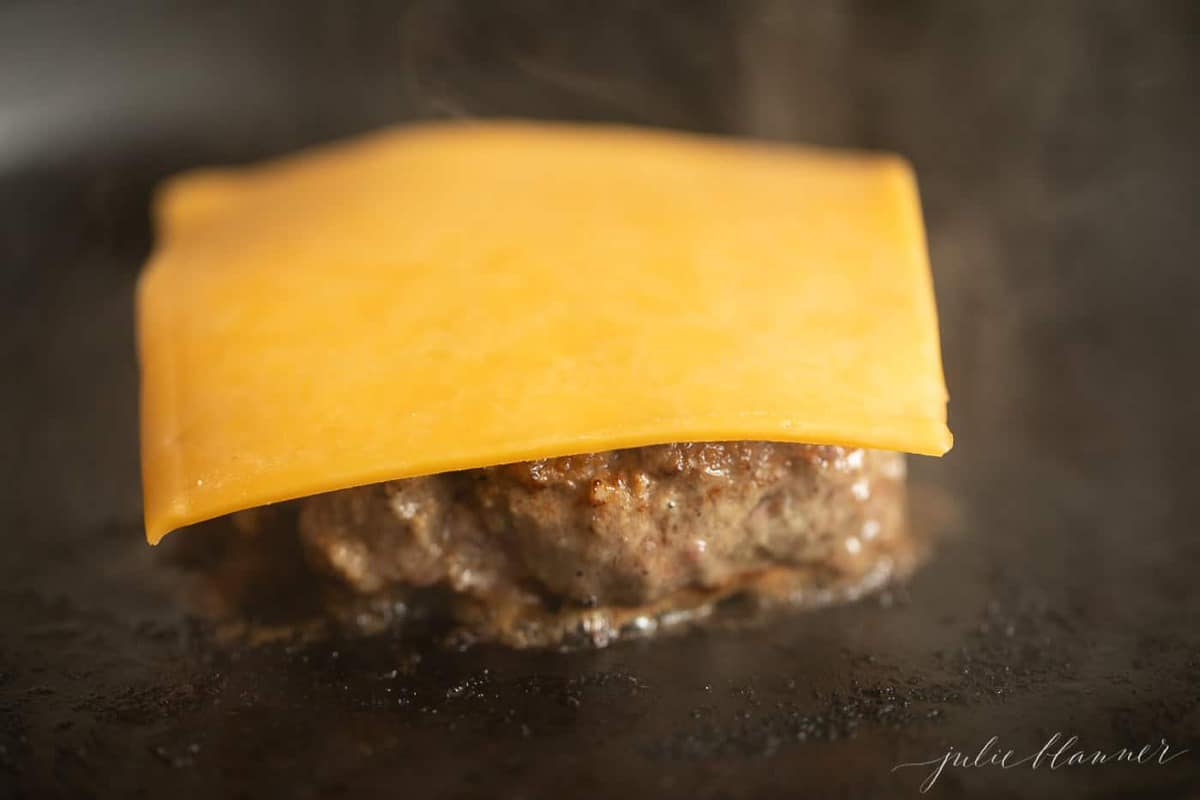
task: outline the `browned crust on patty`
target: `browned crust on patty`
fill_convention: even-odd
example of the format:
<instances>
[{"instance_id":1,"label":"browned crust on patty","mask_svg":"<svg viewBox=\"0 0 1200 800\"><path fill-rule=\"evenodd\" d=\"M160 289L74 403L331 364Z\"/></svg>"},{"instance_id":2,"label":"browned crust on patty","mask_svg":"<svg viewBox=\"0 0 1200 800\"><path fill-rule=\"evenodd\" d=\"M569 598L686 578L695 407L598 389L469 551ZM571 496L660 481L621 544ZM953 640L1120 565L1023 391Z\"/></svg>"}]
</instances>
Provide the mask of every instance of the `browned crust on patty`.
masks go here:
<instances>
[{"instance_id":1,"label":"browned crust on patty","mask_svg":"<svg viewBox=\"0 0 1200 800\"><path fill-rule=\"evenodd\" d=\"M788 572L795 592L833 581L849 586L884 568L902 567L912 559L904 522L904 462L901 454L849 448L758 442L661 445L542 460L390 482L321 495L302 502L300 532L310 561L360 595L381 597L404 587L446 587L459 595L472 623L494 638L525 641L556 637L519 633L534 620L546 631L555 618L599 609L614 619L647 609L657 613L753 584L756 578Z\"/></svg>"}]
</instances>

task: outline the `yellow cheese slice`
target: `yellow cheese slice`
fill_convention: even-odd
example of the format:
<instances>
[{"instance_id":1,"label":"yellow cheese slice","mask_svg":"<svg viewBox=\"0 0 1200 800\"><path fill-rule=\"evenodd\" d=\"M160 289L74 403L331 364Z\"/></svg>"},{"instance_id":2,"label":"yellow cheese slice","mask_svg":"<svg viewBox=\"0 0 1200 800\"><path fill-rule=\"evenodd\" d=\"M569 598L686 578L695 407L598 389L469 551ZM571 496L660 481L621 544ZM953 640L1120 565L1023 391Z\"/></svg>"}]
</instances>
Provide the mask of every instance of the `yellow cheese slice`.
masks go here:
<instances>
[{"instance_id":1,"label":"yellow cheese slice","mask_svg":"<svg viewBox=\"0 0 1200 800\"><path fill-rule=\"evenodd\" d=\"M950 447L934 300L914 179L907 164L896 156L767 145L621 127L488 121L401 128L252 168L193 172L170 181L158 198L159 241L137 289L145 522L151 543L178 527L249 507L379 481L536 458L677 441L768 440L863 446L938 455Z\"/></svg>"}]
</instances>

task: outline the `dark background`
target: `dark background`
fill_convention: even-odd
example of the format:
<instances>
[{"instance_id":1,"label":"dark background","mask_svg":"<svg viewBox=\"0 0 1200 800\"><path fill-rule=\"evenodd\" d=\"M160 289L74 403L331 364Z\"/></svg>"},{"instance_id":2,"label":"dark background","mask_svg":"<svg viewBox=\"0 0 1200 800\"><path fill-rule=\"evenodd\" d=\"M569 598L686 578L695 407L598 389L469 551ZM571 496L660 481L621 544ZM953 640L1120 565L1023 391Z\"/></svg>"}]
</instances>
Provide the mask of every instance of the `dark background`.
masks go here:
<instances>
[{"instance_id":1,"label":"dark background","mask_svg":"<svg viewBox=\"0 0 1200 800\"><path fill-rule=\"evenodd\" d=\"M957 748L974 752L992 735L1024 755L1056 731L1078 735L1088 751L1166 741L1193 751L1167 765L1025 770L957 770L942 777L930 797L1193 797L1200 794L1200 542L1197 222L1200 218L1200 4L1189 2L475 2L409 3L11 2L0 4L0 293L0 796L113 796L886 797L915 796L924 770L889 770ZM916 518L943 537L936 557L904 590L742 631L719 629L565 655L478 648L463 652L396 638L223 644L183 590L194 582L174 540L153 551L142 543L131 286L150 245L148 191L171 170L207 162L242 162L400 120L475 114L600 119L901 151L914 161L923 189L957 446L944 460L912 459Z\"/></svg>"}]
</instances>

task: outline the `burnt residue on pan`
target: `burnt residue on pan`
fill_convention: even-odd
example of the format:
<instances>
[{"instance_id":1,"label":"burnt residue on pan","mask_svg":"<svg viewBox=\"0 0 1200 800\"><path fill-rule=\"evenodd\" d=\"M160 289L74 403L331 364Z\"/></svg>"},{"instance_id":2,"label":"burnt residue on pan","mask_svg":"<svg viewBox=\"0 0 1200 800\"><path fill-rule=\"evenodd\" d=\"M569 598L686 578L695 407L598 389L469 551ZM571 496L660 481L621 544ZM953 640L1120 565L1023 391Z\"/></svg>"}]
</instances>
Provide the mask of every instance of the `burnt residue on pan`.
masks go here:
<instances>
[{"instance_id":1,"label":"burnt residue on pan","mask_svg":"<svg viewBox=\"0 0 1200 800\"><path fill-rule=\"evenodd\" d=\"M456 646L449 627L430 616L371 636L327 624L298 551L288 557L287 538L238 555L228 549L241 534L225 521L202 526L149 551L137 541L137 526L113 526L76 544L57 573L9 585L3 620L7 642L20 641L20 652L6 646L0 663L2 779L14 788L55 786L69 794L86 792L102 777L106 794L127 795L150 780L190 796L266 791L331 794L405 790L426 794L473 794L497 782L538 795L562 781L585 780L584 796L607 796L614 786L633 793L704 797L773 794L801 784L889 793L913 790L925 774L891 768L1003 736L1012 748L1036 748L1059 727L1100 741L1187 740L1197 722L1195 634L1142 633L1137 627L1107 632L1110 649L1098 648L1092 611L1063 601L1069 595L1002 566L1003 547L983 545L969 534L972 516L939 491L916 484L917 524L943 529L938 556L910 581L846 606L779 615L736 615L723 623L689 628L666 639L621 641L604 650L522 651L488 645ZM1186 763L1169 770L1075 776L1001 774L1004 785L1018 792L1032 776L1057 790L1118 780L1168 795L1197 771ZM941 777L943 792L972 791L992 778L980 771Z\"/></svg>"}]
</instances>

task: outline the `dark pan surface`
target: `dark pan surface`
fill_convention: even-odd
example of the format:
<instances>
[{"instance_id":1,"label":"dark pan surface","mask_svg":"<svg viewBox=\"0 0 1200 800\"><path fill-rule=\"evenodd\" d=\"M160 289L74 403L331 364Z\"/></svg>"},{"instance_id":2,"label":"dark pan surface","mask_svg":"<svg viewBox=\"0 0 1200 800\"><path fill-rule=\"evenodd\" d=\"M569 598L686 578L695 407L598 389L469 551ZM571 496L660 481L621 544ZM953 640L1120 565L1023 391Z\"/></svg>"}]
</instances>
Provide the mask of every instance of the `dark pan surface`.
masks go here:
<instances>
[{"instance_id":1,"label":"dark pan surface","mask_svg":"<svg viewBox=\"0 0 1200 800\"><path fill-rule=\"evenodd\" d=\"M892 766L939 757L952 747L974 754L992 735L1021 757L1059 730L1091 752L1167 742L1192 751L1166 765L947 769L930 797L1190 797L1200 792L1200 468L1198 272L1200 18L1193 3L562 3L258 4L252 13L225 3L13 3L0 10L0 453L0 797L433 796L726 798L915 796L928 769ZM244 161L408 117L474 113L611 119L898 150L914 159L924 192L957 446L944 460L912 460L918 523L941 532L937 557L905 588L857 603L739 630L716 629L568 654L443 649L420 639L354 638L227 644L198 611L183 533L154 551L142 544L131 289L149 245L149 187L176 168L213 161Z\"/></svg>"}]
</instances>

